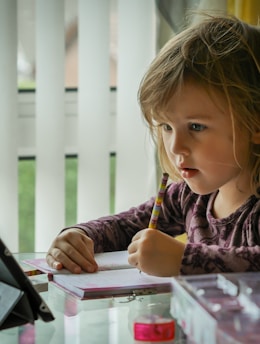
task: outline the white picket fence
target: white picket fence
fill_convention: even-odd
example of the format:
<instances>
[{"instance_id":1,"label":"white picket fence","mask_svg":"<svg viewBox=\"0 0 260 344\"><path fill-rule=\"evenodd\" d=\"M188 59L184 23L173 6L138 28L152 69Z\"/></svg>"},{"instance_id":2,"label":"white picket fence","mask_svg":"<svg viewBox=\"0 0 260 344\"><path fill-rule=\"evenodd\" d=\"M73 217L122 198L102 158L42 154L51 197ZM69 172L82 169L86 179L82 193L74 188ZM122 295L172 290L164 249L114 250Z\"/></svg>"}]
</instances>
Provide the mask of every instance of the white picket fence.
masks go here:
<instances>
[{"instance_id":1,"label":"white picket fence","mask_svg":"<svg viewBox=\"0 0 260 344\"><path fill-rule=\"evenodd\" d=\"M64 92L64 0L35 0L36 28L36 52L37 82L36 93L17 93L17 0L0 0L0 68L1 72L0 86L0 235L13 252L18 250L18 156L36 156L35 251L45 251L59 229L64 226L65 216L64 165L65 154L78 154L77 222L83 221L105 215L109 213L109 153L113 150L117 153L116 174L116 212L140 203L155 193L156 189L154 150L150 137L141 117L137 99L137 92L140 81L155 53L156 32L155 7L153 0L118 0L117 16L118 20L118 46L117 93L109 91L109 0L78 0L79 74L78 92Z\"/></svg>"}]
</instances>

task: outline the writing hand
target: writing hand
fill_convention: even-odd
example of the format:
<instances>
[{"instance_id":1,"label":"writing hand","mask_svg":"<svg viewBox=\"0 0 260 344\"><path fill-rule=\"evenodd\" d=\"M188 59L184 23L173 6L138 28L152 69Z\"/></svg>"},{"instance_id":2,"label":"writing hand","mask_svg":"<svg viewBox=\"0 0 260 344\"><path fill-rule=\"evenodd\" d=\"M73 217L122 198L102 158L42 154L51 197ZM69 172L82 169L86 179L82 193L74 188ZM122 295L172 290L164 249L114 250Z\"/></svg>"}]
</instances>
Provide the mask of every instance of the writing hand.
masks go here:
<instances>
[{"instance_id":1,"label":"writing hand","mask_svg":"<svg viewBox=\"0 0 260 344\"><path fill-rule=\"evenodd\" d=\"M79 273L82 271L93 272L97 271L98 266L94 258L94 245L92 240L85 234L83 230L76 228L72 228L64 231L56 237L48 251L46 256L46 260L49 266L55 269L59 270L63 268L67 269L73 273Z\"/></svg>"},{"instance_id":2,"label":"writing hand","mask_svg":"<svg viewBox=\"0 0 260 344\"><path fill-rule=\"evenodd\" d=\"M151 275L162 276L173 276L178 275L180 270L182 257L183 255L185 244L158 230L148 228L138 232L132 239L131 243L128 247L129 256L128 260L131 265L138 267L138 269Z\"/></svg>"}]
</instances>

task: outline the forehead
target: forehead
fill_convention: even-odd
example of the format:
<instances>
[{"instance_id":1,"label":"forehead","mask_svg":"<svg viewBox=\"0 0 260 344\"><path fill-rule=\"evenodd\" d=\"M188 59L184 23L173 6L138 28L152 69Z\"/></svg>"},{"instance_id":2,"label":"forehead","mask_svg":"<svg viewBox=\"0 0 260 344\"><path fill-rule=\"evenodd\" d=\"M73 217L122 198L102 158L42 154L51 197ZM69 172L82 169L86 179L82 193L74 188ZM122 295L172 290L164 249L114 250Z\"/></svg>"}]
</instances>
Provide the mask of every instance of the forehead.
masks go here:
<instances>
[{"instance_id":1,"label":"forehead","mask_svg":"<svg viewBox=\"0 0 260 344\"><path fill-rule=\"evenodd\" d=\"M160 118L166 117L179 113L183 114L187 116L196 116L207 117L216 116L216 114L230 118L230 111L228 103L226 99L222 93L216 89L209 87L203 85L197 82L192 80L188 80L183 83L169 98L167 103L162 107L158 116Z\"/></svg>"}]
</instances>

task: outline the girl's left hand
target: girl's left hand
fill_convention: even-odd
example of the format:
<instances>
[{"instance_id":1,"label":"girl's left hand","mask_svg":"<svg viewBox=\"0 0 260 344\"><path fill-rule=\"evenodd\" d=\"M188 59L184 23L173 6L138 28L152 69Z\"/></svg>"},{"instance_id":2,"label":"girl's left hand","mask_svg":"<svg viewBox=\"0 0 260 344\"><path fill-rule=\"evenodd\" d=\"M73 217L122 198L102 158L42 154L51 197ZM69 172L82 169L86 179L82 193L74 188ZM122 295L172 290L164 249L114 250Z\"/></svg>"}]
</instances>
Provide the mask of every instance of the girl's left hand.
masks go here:
<instances>
[{"instance_id":1,"label":"girl's left hand","mask_svg":"<svg viewBox=\"0 0 260 344\"><path fill-rule=\"evenodd\" d=\"M132 239L131 243L128 247L128 251L129 255L128 260L132 266L136 266L139 270L151 275L160 276L174 276L179 275L185 244L162 232L156 229L147 228L138 232Z\"/></svg>"}]
</instances>

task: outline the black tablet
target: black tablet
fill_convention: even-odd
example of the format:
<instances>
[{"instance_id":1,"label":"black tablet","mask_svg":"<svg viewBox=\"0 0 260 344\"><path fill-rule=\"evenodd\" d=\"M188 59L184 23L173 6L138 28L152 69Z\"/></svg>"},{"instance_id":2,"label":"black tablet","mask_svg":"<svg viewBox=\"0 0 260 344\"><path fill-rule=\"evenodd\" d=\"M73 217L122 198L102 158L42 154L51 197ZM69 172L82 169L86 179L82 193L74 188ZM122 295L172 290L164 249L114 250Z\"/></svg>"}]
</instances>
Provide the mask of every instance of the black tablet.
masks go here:
<instances>
[{"instance_id":1,"label":"black tablet","mask_svg":"<svg viewBox=\"0 0 260 344\"><path fill-rule=\"evenodd\" d=\"M29 323L32 323L39 318L46 322L54 320L54 316L43 299L33 286L27 275L23 271L20 266L0 237L0 330Z\"/></svg>"}]
</instances>

